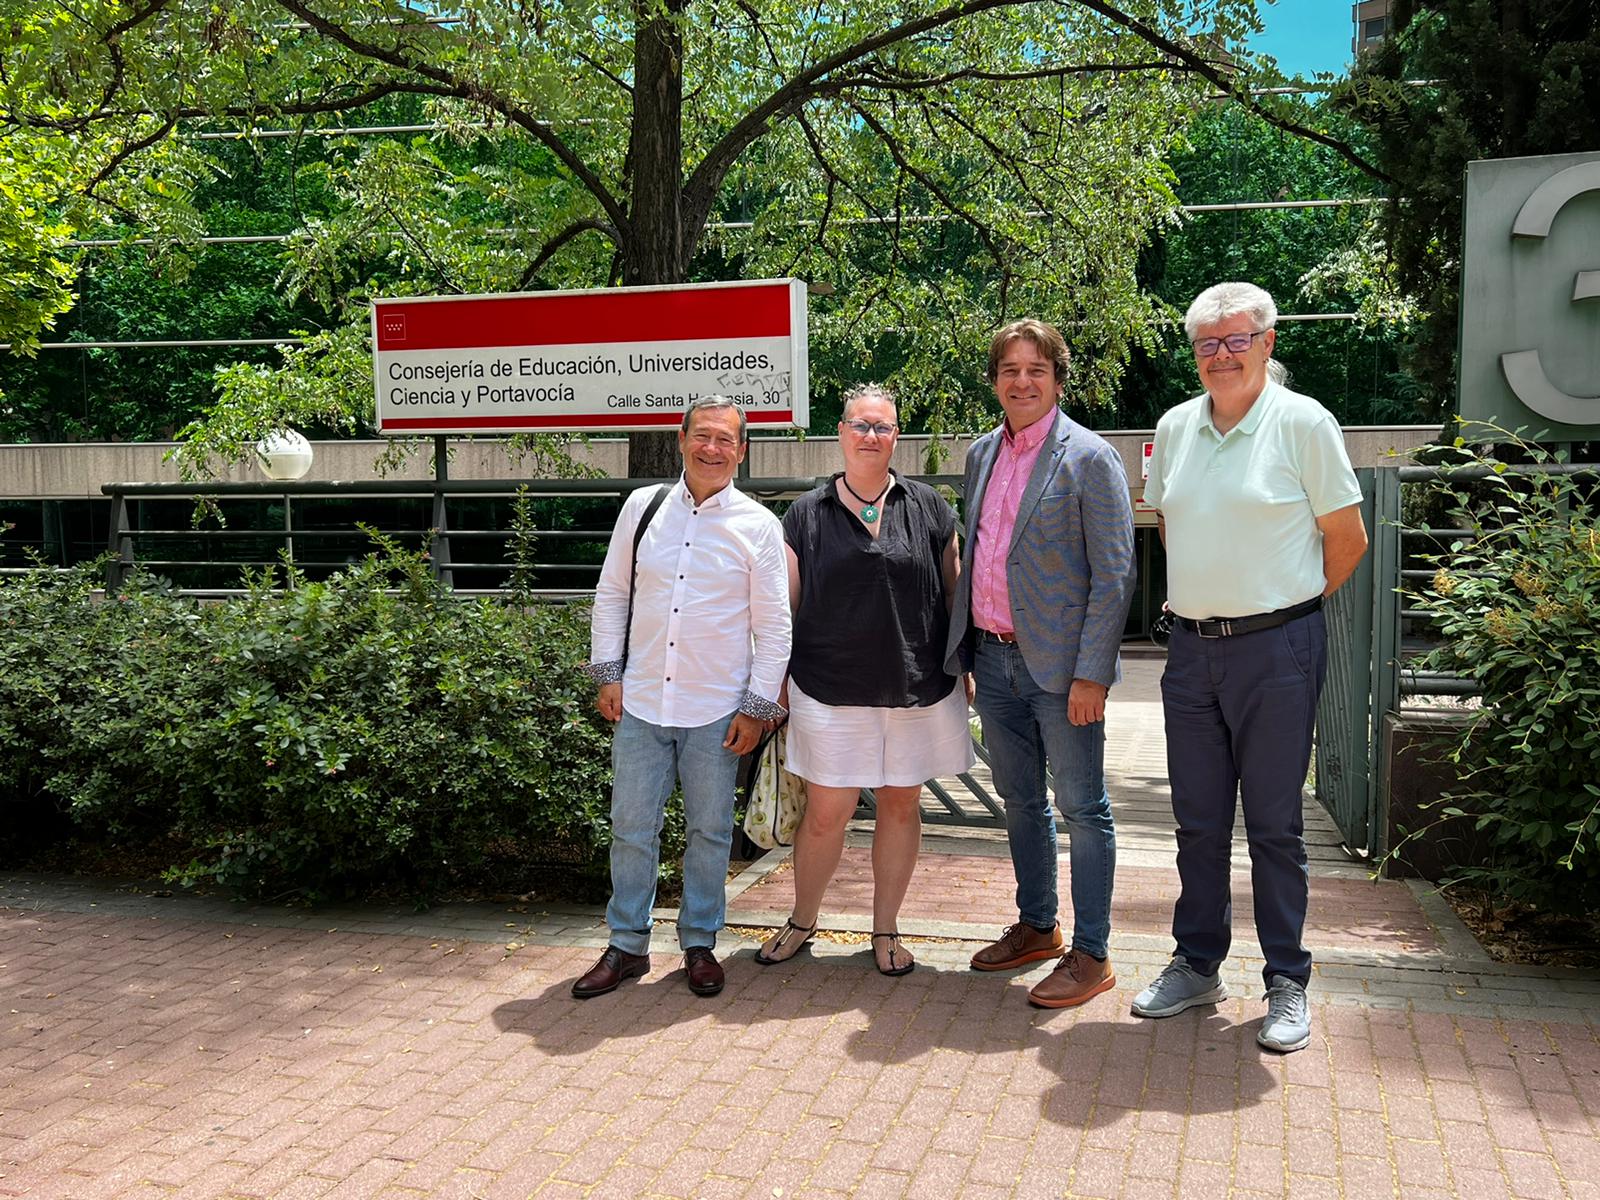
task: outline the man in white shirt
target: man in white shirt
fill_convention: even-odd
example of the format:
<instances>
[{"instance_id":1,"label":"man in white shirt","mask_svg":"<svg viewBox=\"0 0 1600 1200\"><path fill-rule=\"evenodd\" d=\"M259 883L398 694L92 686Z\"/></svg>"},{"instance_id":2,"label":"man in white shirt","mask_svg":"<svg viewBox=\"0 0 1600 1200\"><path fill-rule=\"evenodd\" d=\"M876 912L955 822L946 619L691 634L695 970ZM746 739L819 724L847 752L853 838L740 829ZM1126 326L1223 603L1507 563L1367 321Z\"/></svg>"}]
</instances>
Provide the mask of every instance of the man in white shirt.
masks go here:
<instances>
[{"instance_id":1,"label":"man in white shirt","mask_svg":"<svg viewBox=\"0 0 1600 1200\"><path fill-rule=\"evenodd\" d=\"M764 727L785 713L777 701L789 658L791 631L786 559L781 525L774 515L731 485L748 447L745 416L731 400L709 395L688 404L679 436L684 475L666 490L641 487L625 501L611 540L592 609L591 662L585 669L599 686L597 708L617 725L613 753L610 943L597 964L571 987L574 996L584 999L614 991L622 981L647 974L663 810L676 781L683 793L687 834L678 929L690 990L701 996L721 992L725 976L712 951L725 917L725 880L731 843L736 769L740 756L755 748Z\"/></svg>"},{"instance_id":2,"label":"man in white shirt","mask_svg":"<svg viewBox=\"0 0 1600 1200\"><path fill-rule=\"evenodd\" d=\"M1249 283L1223 283L1199 294L1184 321L1205 392L1165 413L1158 425L1144 499L1159 511L1174 623L1162 688L1181 889L1172 920L1176 951L1170 966L1132 1002L1135 1015L1160 1018L1227 997L1219 972L1231 942L1230 854L1236 806L1243 809L1252 867L1252 891L1268 1010L1256 1039L1264 1048L1289 1053L1310 1044L1310 1017L1306 994L1313 959L1301 941L1309 896L1301 801L1327 655L1322 603L1353 573L1367 546L1359 489L1336 419L1316 401L1283 387L1284 370L1273 358L1277 309L1269 293Z\"/></svg>"}]
</instances>

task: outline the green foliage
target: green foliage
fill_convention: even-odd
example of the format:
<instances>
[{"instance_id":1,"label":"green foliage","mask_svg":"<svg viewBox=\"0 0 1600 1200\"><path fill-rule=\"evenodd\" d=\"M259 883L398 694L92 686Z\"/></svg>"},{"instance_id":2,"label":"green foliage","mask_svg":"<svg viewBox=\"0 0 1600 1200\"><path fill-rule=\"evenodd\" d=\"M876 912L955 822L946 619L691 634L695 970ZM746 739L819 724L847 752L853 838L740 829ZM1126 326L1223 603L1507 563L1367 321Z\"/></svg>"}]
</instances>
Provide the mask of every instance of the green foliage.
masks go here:
<instances>
[{"instance_id":1,"label":"green foliage","mask_svg":"<svg viewBox=\"0 0 1600 1200\"><path fill-rule=\"evenodd\" d=\"M277 267L270 248L233 245L198 255L186 277L176 279L141 247L104 248L85 253L86 263L76 280L80 301L60 322L57 341L84 341L280 337L309 318L283 303L273 288ZM189 421L211 394L217 350L205 348L47 350L34 360L0 361L7 399L0 411L0 441L166 440ZM240 347L224 351L242 367L272 361L273 350ZM325 427L309 424L301 427L314 436Z\"/></svg>"},{"instance_id":2,"label":"green foliage","mask_svg":"<svg viewBox=\"0 0 1600 1200\"><path fill-rule=\"evenodd\" d=\"M61 170L38 139L11 138L0 140L0 341L12 343L16 353L29 353L36 349L40 332L52 328L57 317L73 303L72 282L75 271L66 246L73 233L70 226L55 216L52 210L65 185Z\"/></svg>"},{"instance_id":3,"label":"green foliage","mask_svg":"<svg viewBox=\"0 0 1600 1200\"><path fill-rule=\"evenodd\" d=\"M1495 428L1474 426L1473 433L1502 441L1500 452L1455 441L1454 465L1487 468L1471 481L1446 475L1432 485L1464 536L1430 560L1438 567L1430 583L1407 594L1410 605L1431 615L1443 643L1422 659L1425 668L1466 675L1482 689L1482 707L1446 751L1460 778L1437 805L1443 817L1470 818L1491 849L1487 864L1461 868L1454 877L1502 894L1550 907L1586 911L1600 909L1600 631L1600 533L1593 476L1517 473L1507 463L1551 464L1552 456Z\"/></svg>"},{"instance_id":4,"label":"green foliage","mask_svg":"<svg viewBox=\"0 0 1600 1200\"><path fill-rule=\"evenodd\" d=\"M312 183L295 179L312 150L275 141L259 149L236 142L206 144L210 175L196 181L188 206L195 215L179 225L133 226L128 215L111 208L97 214L62 173L50 203L88 228L64 227L63 237L82 236L113 240L149 236L155 244L118 244L73 250L67 278L77 290L77 303L54 323L54 340L68 342L267 338L331 324L330 314L309 303L286 300L276 285L283 268L281 247L270 243L198 246L182 239L180 232L232 237L277 234L319 214L327 200ZM0 441L164 440L197 415L211 393L218 354L245 364L265 364L275 358L270 348L181 348L52 350L29 360L0 354L0 386L6 394L0 409ZM63 146L52 143L50 162L62 165ZM308 424L307 433L332 432Z\"/></svg>"},{"instance_id":5,"label":"green foliage","mask_svg":"<svg viewBox=\"0 0 1600 1200\"><path fill-rule=\"evenodd\" d=\"M1023 0L952 6L873 0L827 13L788 0L755 6L729 0L649 6L610 0L556 7L483 0L431 6L426 21L405 6L334 0L309 10L298 0L249 0L221 7L192 0L134 8L114 0L92 0L67 18L20 21L0 62L0 128L99 136L114 152L85 193L90 205L115 205L120 227L161 219L174 237L225 165L217 145L191 136L203 126L369 124L394 111L445 127L433 137L335 141L298 164L281 280L289 298L363 331L371 295L600 286L794 274L833 287L811 308L816 387L822 393L870 373L896 382L912 420L935 432L988 422L978 368L989 329L1027 312L1069 327L1079 360L1072 395L1088 406L1107 402L1131 349L1151 343L1164 310L1140 290L1135 269L1143 240L1173 213L1172 177L1163 160L1206 95L1220 88L1279 123L1325 135L1316 112L1250 97L1251 61L1233 49L1257 23L1252 0L1129 0L1120 6ZM351 340L334 338L267 370L258 365L222 374L220 402L187 435L226 457L306 404L328 429L367 421L372 397L347 368ZM144 194L163 199L159 213L133 201Z\"/></svg>"},{"instance_id":6,"label":"green foliage","mask_svg":"<svg viewBox=\"0 0 1600 1200\"><path fill-rule=\"evenodd\" d=\"M169 875L186 883L213 881L254 893L298 892L310 896L402 889L421 898L493 880L522 880L532 865L561 863L580 873L602 873L608 829L609 734L592 708L592 687L577 669L587 652L586 611L562 606L513 606L456 599L432 580L425 558L390 548L321 584L290 576L282 592L263 576L237 601L199 605L137 575L113 597L96 598L94 572L37 573L0 583L0 805L21 813L45 801L60 806L85 837L187 847Z\"/></svg>"},{"instance_id":7,"label":"green foliage","mask_svg":"<svg viewBox=\"0 0 1600 1200\"><path fill-rule=\"evenodd\" d=\"M1405 365L1418 381L1429 412L1444 414L1454 402L1463 219L1463 173L1470 160L1586 151L1600 145L1600 7L1563 0L1397 0L1391 11L1392 32L1376 50L1363 54L1348 84L1336 92L1336 101L1368 130L1377 164L1392 180L1393 203L1382 212L1380 223L1399 287L1416 302L1422 315L1408 346Z\"/></svg>"},{"instance_id":8,"label":"green foliage","mask_svg":"<svg viewBox=\"0 0 1600 1200\"><path fill-rule=\"evenodd\" d=\"M1345 424L1410 423L1418 418L1410 390L1396 372L1397 318L1405 318L1383 273L1369 205L1336 208L1214 211L1189 214L1160 232L1140 262L1139 276L1173 320L1137 350L1117 394L1115 421L1120 428L1152 428L1163 411L1199 390L1194 361L1178 320L1196 294L1216 282L1235 279L1255 282L1273 294L1282 312L1358 311L1363 320L1280 323L1276 355L1292 372L1291 386L1317 398ZM1201 206L1247 200L1371 199L1375 181L1328 147L1291 135L1236 106L1211 106L1196 116L1172 162L1178 196L1184 204Z\"/></svg>"},{"instance_id":9,"label":"green foliage","mask_svg":"<svg viewBox=\"0 0 1600 1200\"><path fill-rule=\"evenodd\" d=\"M246 462L264 429L320 430L347 437L362 433L370 415L351 403L351 396L372 390L372 361L365 327L353 322L326 331L306 334L303 345L280 348L277 364L240 362L216 369L214 401L177 433L181 444L175 452L186 479L203 478L212 472L216 462Z\"/></svg>"}]
</instances>

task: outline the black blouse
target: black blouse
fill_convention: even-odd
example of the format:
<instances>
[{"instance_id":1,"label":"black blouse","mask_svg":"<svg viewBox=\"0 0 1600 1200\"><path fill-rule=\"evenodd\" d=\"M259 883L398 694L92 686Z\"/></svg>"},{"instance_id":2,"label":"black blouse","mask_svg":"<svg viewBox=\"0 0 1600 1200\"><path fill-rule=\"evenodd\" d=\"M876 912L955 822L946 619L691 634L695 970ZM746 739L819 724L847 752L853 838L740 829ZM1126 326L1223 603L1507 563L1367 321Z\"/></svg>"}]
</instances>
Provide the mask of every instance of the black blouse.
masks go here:
<instances>
[{"instance_id":1,"label":"black blouse","mask_svg":"<svg viewBox=\"0 0 1600 1200\"><path fill-rule=\"evenodd\" d=\"M800 598L794 621L790 676L809 697L832 706L928 707L947 697L956 680L943 669L949 618L942 563L957 519L949 504L929 485L899 478L883 500L877 539L837 500L836 476L795 502L784 517L785 539L799 560Z\"/></svg>"}]
</instances>

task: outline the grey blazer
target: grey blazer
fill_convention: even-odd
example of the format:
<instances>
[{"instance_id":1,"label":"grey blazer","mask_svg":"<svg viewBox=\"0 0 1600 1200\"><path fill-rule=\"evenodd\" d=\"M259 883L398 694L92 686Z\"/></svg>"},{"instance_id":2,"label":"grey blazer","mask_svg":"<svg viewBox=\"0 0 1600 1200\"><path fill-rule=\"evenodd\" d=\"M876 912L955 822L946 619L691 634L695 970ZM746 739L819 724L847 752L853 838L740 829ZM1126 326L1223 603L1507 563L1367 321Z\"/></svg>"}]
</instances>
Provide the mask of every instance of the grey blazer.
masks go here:
<instances>
[{"instance_id":1,"label":"grey blazer","mask_svg":"<svg viewBox=\"0 0 1600 1200\"><path fill-rule=\"evenodd\" d=\"M1029 672L1044 691L1066 693L1076 677L1109 686L1121 677L1118 650L1136 584L1130 492L1120 455L1102 438L1057 410L1051 435L1041 449L1022 498L1006 563L1008 589L1017 642ZM972 670L974 637L971 614L972 569L985 488L1002 440L1000 428L976 441L967 454L963 488L966 536L947 645L946 668L952 675Z\"/></svg>"}]
</instances>

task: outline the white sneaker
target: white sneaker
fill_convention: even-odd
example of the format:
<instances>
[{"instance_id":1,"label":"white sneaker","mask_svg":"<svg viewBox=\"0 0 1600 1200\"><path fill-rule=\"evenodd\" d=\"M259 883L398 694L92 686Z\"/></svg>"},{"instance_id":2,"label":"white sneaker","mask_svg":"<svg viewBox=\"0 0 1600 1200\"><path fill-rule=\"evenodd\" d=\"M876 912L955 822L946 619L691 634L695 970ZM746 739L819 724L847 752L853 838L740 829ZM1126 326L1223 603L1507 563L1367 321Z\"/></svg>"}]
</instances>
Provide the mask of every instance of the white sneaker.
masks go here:
<instances>
[{"instance_id":1,"label":"white sneaker","mask_svg":"<svg viewBox=\"0 0 1600 1200\"><path fill-rule=\"evenodd\" d=\"M1143 1017L1158 1018L1173 1016L1192 1007L1219 1003L1227 998L1228 993L1219 973L1207 976L1194 971L1184 959L1175 957L1150 986L1137 995L1132 1004L1132 1014Z\"/></svg>"},{"instance_id":2,"label":"white sneaker","mask_svg":"<svg viewBox=\"0 0 1600 1200\"><path fill-rule=\"evenodd\" d=\"M1258 1045L1284 1054L1306 1048L1310 1040L1310 1024L1309 1007L1305 990L1298 982L1285 976L1277 975L1270 978L1266 997L1268 1013L1257 1036Z\"/></svg>"}]
</instances>

